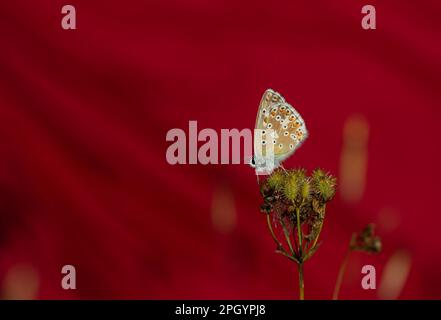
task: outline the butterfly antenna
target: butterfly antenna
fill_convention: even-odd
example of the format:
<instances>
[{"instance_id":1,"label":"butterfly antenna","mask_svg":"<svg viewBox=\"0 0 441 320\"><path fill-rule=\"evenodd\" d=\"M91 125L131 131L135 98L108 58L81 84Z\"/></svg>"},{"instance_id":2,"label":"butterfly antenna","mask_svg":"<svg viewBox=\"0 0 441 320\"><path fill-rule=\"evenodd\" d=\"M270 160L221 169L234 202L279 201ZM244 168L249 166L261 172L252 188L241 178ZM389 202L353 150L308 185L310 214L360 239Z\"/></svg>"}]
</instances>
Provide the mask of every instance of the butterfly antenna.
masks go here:
<instances>
[{"instance_id":1,"label":"butterfly antenna","mask_svg":"<svg viewBox=\"0 0 441 320\"><path fill-rule=\"evenodd\" d=\"M286 175L288 173L286 169L284 168L282 164L279 165L279 166L284 172Z\"/></svg>"}]
</instances>

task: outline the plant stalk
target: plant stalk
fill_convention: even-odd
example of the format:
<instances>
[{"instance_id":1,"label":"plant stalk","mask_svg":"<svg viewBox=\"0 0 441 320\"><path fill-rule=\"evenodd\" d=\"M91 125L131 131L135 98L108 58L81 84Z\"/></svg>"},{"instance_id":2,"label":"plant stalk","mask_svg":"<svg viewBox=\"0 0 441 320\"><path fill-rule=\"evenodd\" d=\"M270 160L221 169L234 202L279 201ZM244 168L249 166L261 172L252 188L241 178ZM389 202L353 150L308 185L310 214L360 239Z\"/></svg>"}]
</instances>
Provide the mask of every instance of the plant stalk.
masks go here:
<instances>
[{"instance_id":1,"label":"plant stalk","mask_svg":"<svg viewBox=\"0 0 441 320\"><path fill-rule=\"evenodd\" d=\"M271 221L270 219L270 215L268 214L266 215L267 225L270 231L272 237L276 244L278 248L283 248L282 244L281 243L276 236L272 227Z\"/></svg>"},{"instance_id":2,"label":"plant stalk","mask_svg":"<svg viewBox=\"0 0 441 320\"><path fill-rule=\"evenodd\" d=\"M300 300L304 300L304 280L303 267L303 263L299 263L298 265L299 283L299 298Z\"/></svg>"},{"instance_id":3,"label":"plant stalk","mask_svg":"<svg viewBox=\"0 0 441 320\"><path fill-rule=\"evenodd\" d=\"M297 224L298 241L299 243L299 251L300 257L302 254L302 233L300 221L300 212L299 208L296 208Z\"/></svg>"},{"instance_id":4,"label":"plant stalk","mask_svg":"<svg viewBox=\"0 0 441 320\"><path fill-rule=\"evenodd\" d=\"M311 248L312 249L314 249L317 244L318 238L319 240L320 235L323 225L323 220L320 224L319 230L315 239L314 240L313 244Z\"/></svg>"},{"instance_id":5,"label":"plant stalk","mask_svg":"<svg viewBox=\"0 0 441 320\"><path fill-rule=\"evenodd\" d=\"M338 300L338 298L342 283L343 279L346 269L349 258L351 252L350 248L349 248L346 253L341 265L339 269L339 271L336 283L333 294L333 300Z\"/></svg>"}]
</instances>

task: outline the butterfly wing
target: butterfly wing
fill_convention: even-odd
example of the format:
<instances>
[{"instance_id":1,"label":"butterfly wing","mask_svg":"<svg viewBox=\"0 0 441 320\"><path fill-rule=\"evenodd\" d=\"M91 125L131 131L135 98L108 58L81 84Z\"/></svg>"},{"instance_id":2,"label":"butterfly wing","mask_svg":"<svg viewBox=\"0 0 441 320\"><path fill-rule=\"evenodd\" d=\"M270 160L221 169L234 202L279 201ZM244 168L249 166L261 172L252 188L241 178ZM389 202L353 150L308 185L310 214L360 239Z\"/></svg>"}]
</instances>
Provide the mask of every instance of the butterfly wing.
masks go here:
<instances>
[{"instance_id":1,"label":"butterfly wing","mask_svg":"<svg viewBox=\"0 0 441 320\"><path fill-rule=\"evenodd\" d=\"M262 130L262 139L261 143L272 143L274 146L274 156L276 167L281 162L293 154L301 145L308 136L308 132L304 120L296 110L289 104L285 100L280 94L270 89L265 91L260 103L258 114L256 118L256 124L255 128ZM273 129L273 136L264 137L267 129ZM261 156L266 156L266 149L263 149Z\"/></svg>"},{"instance_id":2,"label":"butterfly wing","mask_svg":"<svg viewBox=\"0 0 441 320\"><path fill-rule=\"evenodd\" d=\"M274 152L275 158L279 163L292 155L302 144L308 136L308 132L306 128L305 122L299 113L288 103L281 103L281 104L273 106L273 110L270 116L277 123L273 124L275 132L275 137L272 142L274 145Z\"/></svg>"},{"instance_id":3,"label":"butterfly wing","mask_svg":"<svg viewBox=\"0 0 441 320\"><path fill-rule=\"evenodd\" d=\"M263 95L260 102L258 112L256 119L256 123L255 128L258 129L265 129L264 124L268 123L269 117L269 111L271 108L273 106L280 103L285 103L285 99L278 93L274 91L271 89L267 89Z\"/></svg>"}]
</instances>

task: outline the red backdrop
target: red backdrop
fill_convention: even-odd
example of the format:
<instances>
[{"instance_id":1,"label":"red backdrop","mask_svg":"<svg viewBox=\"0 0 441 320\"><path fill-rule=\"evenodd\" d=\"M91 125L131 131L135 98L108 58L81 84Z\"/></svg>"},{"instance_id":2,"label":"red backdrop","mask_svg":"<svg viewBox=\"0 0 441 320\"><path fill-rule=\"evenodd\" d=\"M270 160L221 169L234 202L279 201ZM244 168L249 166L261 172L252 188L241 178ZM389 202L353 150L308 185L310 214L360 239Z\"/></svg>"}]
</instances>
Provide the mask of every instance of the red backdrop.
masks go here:
<instances>
[{"instance_id":1,"label":"red backdrop","mask_svg":"<svg viewBox=\"0 0 441 320\"><path fill-rule=\"evenodd\" d=\"M440 134L440 22L441 6L439 1L369 1L377 10L377 30L361 29L361 8L367 1L183 1L2 1L0 10L0 287L3 298L297 298L296 266L276 254L259 207L261 202L253 171L245 165L193 165L171 166L166 162L166 132L172 128L187 128L189 120L197 120L199 128L252 128L261 94L268 86L280 92L302 113L311 134L308 140L284 165L289 168L300 166L310 169L321 166L339 178L337 197L328 206L321 247L305 268L305 298L330 299L339 265L352 232L361 229L367 222L375 222L385 250L379 256L352 254L341 292L342 299L411 298L441 298L440 218ZM373 264L377 271L377 290L364 291L360 286L362 265ZM61 6L72 3L77 10L77 31L61 29ZM62 265L73 264L77 272L77 290L65 291L60 287Z\"/></svg>"}]
</instances>

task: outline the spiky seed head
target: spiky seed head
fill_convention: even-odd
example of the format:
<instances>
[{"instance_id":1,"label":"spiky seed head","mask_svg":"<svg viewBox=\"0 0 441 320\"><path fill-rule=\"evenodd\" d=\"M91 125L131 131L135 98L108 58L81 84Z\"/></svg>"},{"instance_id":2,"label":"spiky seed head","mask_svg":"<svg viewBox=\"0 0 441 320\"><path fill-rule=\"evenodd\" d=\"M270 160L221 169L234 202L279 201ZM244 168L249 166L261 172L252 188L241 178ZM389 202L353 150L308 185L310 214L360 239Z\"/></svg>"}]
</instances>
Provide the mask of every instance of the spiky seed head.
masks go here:
<instances>
[{"instance_id":1,"label":"spiky seed head","mask_svg":"<svg viewBox=\"0 0 441 320\"><path fill-rule=\"evenodd\" d=\"M308 200L310 197L311 193L311 189L310 180L306 178L307 179L304 179L302 184L301 185L301 196L303 200Z\"/></svg>"},{"instance_id":2,"label":"spiky seed head","mask_svg":"<svg viewBox=\"0 0 441 320\"><path fill-rule=\"evenodd\" d=\"M326 202L332 199L335 193L336 178L331 175L326 173L320 169L315 169L312 175L312 183L314 192L322 201Z\"/></svg>"},{"instance_id":3,"label":"spiky seed head","mask_svg":"<svg viewBox=\"0 0 441 320\"><path fill-rule=\"evenodd\" d=\"M317 181L325 177L326 175L326 174L322 169L318 168L316 169L312 172L312 176L311 174L313 180Z\"/></svg>"},{"instance_id":4,"label":"spiky seed head","mask_svg":"<svg viewBox=\"0 0 441 320\"><path fill-rule=\"evenodd\" d=\"M317 190L319 194L322 198L326 202L332 199L335 193L335 178L328 176L318 181L317 188Z\"/></svg>"},{"instance_id":5,"label":"spiky seed head","mask_svg":"<svg viewBox=\"0 0 441 320\"><path fill-rule=\"evenodd\" d=\"M297 175L297 176L300 180L300 182L301 182L306 179L306 169L297 169L292 171L292 174Z\"/></svg>"},{"instance_id":6,"label":"spiky seed head","mask_svg":"<svg viewBox=\"0 0 441 320\"><path fill-rule=\"evenodd\" d=\"M281 172L280 170L276 170L269 176L267 181L269 187L277 191L283 190L285 177L286 174Z\"/></svg>"},{"instance_id":7,"label":"spiky seed head","mask_svg":"<svg viewBox=\"0 0 441 320\"><path fill-rule=\"evenodd\" d=\"M283 190L284 195L287 199L291 201L295 201L297 198L300 192L299 183L299 178L297 174L291 173L286 177Z\"/></svg>"}]
</instances>

